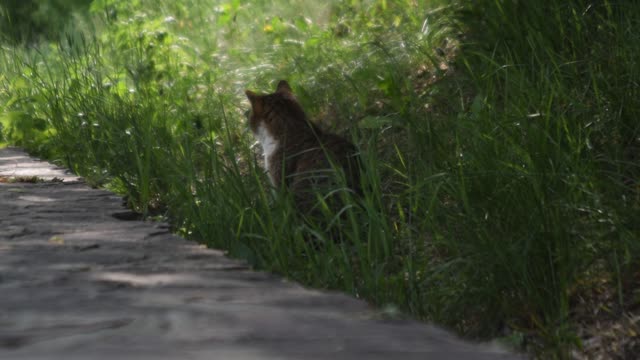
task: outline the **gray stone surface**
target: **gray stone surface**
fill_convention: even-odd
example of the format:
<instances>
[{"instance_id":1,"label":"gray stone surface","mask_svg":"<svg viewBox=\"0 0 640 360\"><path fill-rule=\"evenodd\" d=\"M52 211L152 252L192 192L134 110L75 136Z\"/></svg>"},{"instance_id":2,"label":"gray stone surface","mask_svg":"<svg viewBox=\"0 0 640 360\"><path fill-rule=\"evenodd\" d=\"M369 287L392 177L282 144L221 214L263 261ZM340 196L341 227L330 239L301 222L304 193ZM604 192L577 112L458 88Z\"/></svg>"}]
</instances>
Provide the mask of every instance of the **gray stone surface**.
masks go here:
<instances>
[{"instance_id":1,"label":"gray stone surface","mask_svg":"<svg viewBox=\"0 0 640 360\"><path fill-rule=\"evenodd\" d=\"M106 191L93 189L62 170L31 158L17 149L0 149L0 176L36 176L66 180L39 183L0 182L0 359L366 359L507 359L515 357L494 346L476 345L461 341L450 334L427 324L402 320L383 320L365 303L342 294L312 290L267 273L253 271L240 261L227 258L219 251L209 249L171 234L163 223L118 220L113 214L125 212L120 198Z\"/></svg>"},{"instance_id":2,"label":"gray stone surface","mask_svg":"<svg viewBox=\"0 0 640 360\"><path fill-rule=\"evenodd\" d=\"M67 181L79 180L79 177L64 169L53 165L47 162L30 157L18 148L5 148L0 150L0 177L31 177L35 176L44 180L51 180L55 178Z\"/></svg>"}]
</instances>

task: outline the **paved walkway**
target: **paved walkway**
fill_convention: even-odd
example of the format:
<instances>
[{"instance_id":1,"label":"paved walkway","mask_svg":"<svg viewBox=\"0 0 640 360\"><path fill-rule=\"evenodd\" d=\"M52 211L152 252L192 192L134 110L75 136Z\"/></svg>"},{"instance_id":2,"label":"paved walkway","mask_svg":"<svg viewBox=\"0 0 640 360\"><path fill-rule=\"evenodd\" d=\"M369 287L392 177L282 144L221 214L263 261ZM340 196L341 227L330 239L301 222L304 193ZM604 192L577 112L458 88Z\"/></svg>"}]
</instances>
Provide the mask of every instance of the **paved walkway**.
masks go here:
<instances>
[{"instance_id":1,"label":"paved walkway","mask_svg":"<svg viewBox=\"0 0 640 360\"><path fill-rule=\"evenodd\" d=\"M18 149L0 149L0 359L110 359L490 359L514 359L496 347L467 344L437 328L413 321L383 320L365 303L342 294L311 290L268 273L252 271L243 262L227 258L219 251L208 249L171 234L163 223L119 220L127 217L120 198L106 191L91 188L63 170L29 157ZM36 176L49 181L35 182L7 181L8 177Z\"/></svg>"}]
</instances>

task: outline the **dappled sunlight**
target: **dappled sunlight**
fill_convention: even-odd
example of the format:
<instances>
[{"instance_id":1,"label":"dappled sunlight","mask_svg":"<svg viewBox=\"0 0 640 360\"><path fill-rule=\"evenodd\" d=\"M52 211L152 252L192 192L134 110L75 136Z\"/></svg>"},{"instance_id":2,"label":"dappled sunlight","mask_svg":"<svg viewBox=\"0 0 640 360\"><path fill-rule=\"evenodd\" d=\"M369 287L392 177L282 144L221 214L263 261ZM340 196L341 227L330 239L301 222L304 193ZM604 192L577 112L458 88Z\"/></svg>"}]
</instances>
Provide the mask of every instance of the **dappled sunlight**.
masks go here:
<instances>
[{"instance_id":1,"label":"dappled sunlight","mask_svg":"<svg viewBox=\"0 0 640 360\"><path fill-rule=\"evenodd\" d=\"M0 226L0 233L25 247L44 237L49 256L69 251L76 256L100 252L104 243L126 249L138 234L137 220L167 220L171 225L144 236L145 241L162 240L155 251L161 254L174 239L169 230L246 261L249 267L267 269L313 286L341 290L373 303L443 324L471 337L500 337L529 352L564 358L578 344L597 343L597 335L580 327L608 316L617 324L623 315L635 320L640 258L637 223L640 216L640 88L636 79L640 79L640 8L631 0L593 2L577 0L494 1L400 0L321 1L157 0L120 1L41 0L0 7L25 21L8 28L0 16L0 114L0 141L22 146L79 172L89 184L119 193L130 210L121 209L123 201L102 192L107 208L90 208L67 220L91 190L71 183L52 184L68 175L47 170L42 162L23 159L10 147L0 155L0 192L17 206L11 215L28 217L30 208L47 208L32 219L57 222L54 231ZM338 134L354 145L360 160L360 195L328 188L341 203L335 207L321 196L307 197L317 216L300 213L301 198L280 184L270 182L261 165L264 155L249 131L250 107L243 90L269 93L284 79L310 121L323 131ZM99 284L138 287L178 286L202 281L165 271L170 264L159 261L154 274L144 275L130 269L105 269ZM137 266L148 254L129 255L113 248L104 264L120 257ZM203 269L219 269L198 252L182 254ZM116 219L118 226L83 226L95 212L106 222ZM272 136L279 143L300 141L274 128ZM49 18L32 17L31 8L51 10ZM32 183L43 192L21 194ZM64 202L62 194L79 196L75 202ZM36 34L22 31L37 23ZM245 269L244 265L226 265L227 269ZM621 348L639 349L628 341ZM70 6L50 7L60 1Z\"/></svg>"},{"instance_id":2,"label":"dappled sunlight","mask_svg":"<svg viewBox=\"0 0 640 360\"><path fill-rule=\"evenodd\" d=\"M41 196L34 196L24 195L26 196L21 196L17 198L20 200L31 202L52 202L57 200L52 198Z\"/></svg>"},{"instance_id":3,"label":"dappled sunlight","mask_svg":"<svg viewBox=\"0 0 640 360\"><path fill-rule=\"evenodd\" d=\"M172 274L168 273L162 274L139 274L123 272L97 272L91 275L91 278L97 281L101 281L126 284L133 286L149 287L160 286L191 286L204 285L208 282L199 276L194 274L184 273L186 274Z\"/></svg>"},{"instance_id":4,"label":"dappled sunlight","mask_svg":"<svg viewBox=\"0 0 640 360\"><path fill-rule=\"evenodd\" d=\"M31 182L42 181L60 180L61 181L71 181L78 180L79 177L69 173L68 170L61 168L53 168L48 163L23 156L22 152L16 149L9 148L4 150L0 156L0 178L19 179L30 179Z\"/></svg>"},{"instance_id":5,"label":"dappled sunlight","mask_svg":"<svg viewBox=\"0 0 640 360\"><path fill-rule=\"evenodd\" d=\"M115 243L128 242L132 241L131 236L129 236L137 233L134 224L123 225L117 228L110 227L109 224L96 224L93 228L102 228L100 229L84 230L76 229L62 233L57 236L63 244L74 244L90 242L94 242L94 243L106 241Z\"/></svg>"}]
</instances>

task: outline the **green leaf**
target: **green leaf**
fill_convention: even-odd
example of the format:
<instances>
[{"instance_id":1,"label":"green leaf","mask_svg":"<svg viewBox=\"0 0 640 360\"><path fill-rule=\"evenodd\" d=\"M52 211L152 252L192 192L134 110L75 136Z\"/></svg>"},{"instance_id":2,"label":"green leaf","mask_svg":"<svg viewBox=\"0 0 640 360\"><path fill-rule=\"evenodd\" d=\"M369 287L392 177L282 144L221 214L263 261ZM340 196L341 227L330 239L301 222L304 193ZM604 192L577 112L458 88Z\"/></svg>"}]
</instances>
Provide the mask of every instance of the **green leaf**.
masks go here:
<instances>
[{"instance_id":1,"label":"green leaf","mask_svg":"<svg viewBox=\"0 0 640 360\"><path fill-rule=\"evenodd\" d=\"M358 122L358 127L362 129L375 129L380 128L385 126L389 126L393 124L394 120L392 117L374 116L367 116L363 118Z\"/></svg>"},{"instance_id":2,"label":"green leaf","mask_svg":"<svg viewBox=\"0 0 640 360\"><path fill-rule=\"evenodd\" d=\"M477 94L479 95L476 95L470 107L470 110L472 114L477 115L481 112L485 105L484 100L482 94Z\"/></svg>"}]
</instances>

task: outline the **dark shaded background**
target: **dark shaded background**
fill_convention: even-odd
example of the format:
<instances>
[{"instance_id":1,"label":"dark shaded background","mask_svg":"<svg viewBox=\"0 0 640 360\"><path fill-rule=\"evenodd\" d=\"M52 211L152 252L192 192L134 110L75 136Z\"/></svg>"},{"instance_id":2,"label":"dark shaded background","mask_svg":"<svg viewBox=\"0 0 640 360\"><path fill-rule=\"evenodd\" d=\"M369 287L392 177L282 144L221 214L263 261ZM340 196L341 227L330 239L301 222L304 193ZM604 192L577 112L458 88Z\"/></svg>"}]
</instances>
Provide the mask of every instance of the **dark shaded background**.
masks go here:
<instances>
[{"instance_id":1,"label":"dark shaded background","mask_svg":"<svg viewBox=\"0 0 640 360\"><path fill-rule=\"evenodd\" d=\"M58 38L63 31L67 28L74 13L86 13L92 0L3 0L0 4L0 39L10 43L32 43L41 40L54 40Z\"/></svg>"}]
</instances>

